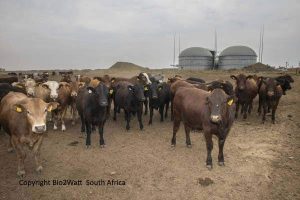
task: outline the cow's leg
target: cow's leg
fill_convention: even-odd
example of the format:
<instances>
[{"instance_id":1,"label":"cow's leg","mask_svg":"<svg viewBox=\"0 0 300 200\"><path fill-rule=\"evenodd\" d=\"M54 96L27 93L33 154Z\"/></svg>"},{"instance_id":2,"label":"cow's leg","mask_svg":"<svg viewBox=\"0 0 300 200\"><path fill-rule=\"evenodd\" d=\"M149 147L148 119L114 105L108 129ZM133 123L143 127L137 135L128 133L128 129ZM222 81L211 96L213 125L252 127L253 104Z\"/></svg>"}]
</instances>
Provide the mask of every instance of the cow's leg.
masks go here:
<instances>
[{"instance_id":1,"label":"cow's leg","mask_svg":"<svg viewBox=\"0 0 300 200\"><path fill-rule=\"evenodd\" d=\"M258 115L261 115L262 99L261 95L259 95L259 100L258 111Z\"/></svg>"},{"instance_id":2,"label":"cow's leg","mask_svg":"<svg viewBox=\"0 0 300 200\"><path fill-rule=\"evenodd\" d=\"M86 148L89 148L91 144L91 124L89 122L85 121L86 131L86 135L87 133L86 138Z\"/></svg>"},{"instance_id":3,"label":"cow's leg","mask_svg":"<svg viewBox=\"0 0 300 200\"><path fill-rule=\"evenodd\" d=\"M274 106L272 108L272 123L275 124L275 115L279 101L279 100L280 99L276 100L276 102Z\"/></svg>"},{"instance_id":4,"label":"cow's leg","mask_svg":"<svg viewBox=\"0 0 300 200\"><path fill-rule=\"evenodd\" d=\"M186 144L188 148L191 148L190 131L191 130L190 127L187 125L189 124L184 123L185 132L186 136Z\"/></svg>"},{"instance_id":5,"label":"cow's leg","mask_svg":"<svg viewBox=\"0 0 300 200\"><path fill-rule=\"evenodd\" d=\"M55 109L53 112L52 110L52 114L53 122L54 122L53 129L56 130L58 129L58 124L57 126L58 120L58 113Z\"/></svg>"},{"instance_id":6,"label":"cow's leg","mask_svg":"<svg viewBox=\"0 0 300 200\"><path fill-rule=\"evenodd\" d=\"M174 118L173 125L173 136L171 142L171 146L174 147L175 147L176 143L176 133L178 132L180 125L180 121L181 123L180 119L178 119Z\"/></svg>"},{"instance_id":7,"label":"cow's leg","mask_svg":"<svg viewBox=\"0 0 300 200\"><path fill-rule=\"evenodd\" d=\"M83 114L80 114L81 124L81 131L82 133L85 132L85 126Z\"/></svg>"},{"instance_id":8,"label":"cow's leg","mask_svg":"<svg viewBox=\"0 0 300 200\"><path fill-rule=\"evenodd\" d=\"M148 98L145 98L144 104L145 108L144 116L145 115L147 115L148 111Z\"/></svg>"},{"instance_id":9,"label":"cow's leg","mask_svg":"<svg viewBox=\"0 0 300 200\"><path fill-rule=\"evenodd\" d=\"M142 109L143 105L142 102L139 106L139 108L137 112L138 119L139 123L140 130L144 129L143 128L142 115Z\"/></svg>"},{"instance_id":10,"label":"cow's leg","mask_svg":"<svg viewBox=\"0 0 300 200\"><path fill-rule=\"evenodd\" d=\"M12 139L12 137L10 137L8 144L7 152L9 153L13 152L14 148L13 150Z\"/></svg>"},{"instance_id":11,"label":"cow's leg","mask_svg":"<svg viewBox=\"0 0 300 200\"><path fill-rule=\"evenodd\" d=\"M101 122L99 126L99 131L100 139L99 143L100 141L100 147L103 148L105 147L104 134L104 126L105 122Z\"/></svg>"},{"instance_id":12,"label":"cow's leg","mask_svg":"<svg viewBox=\"0 0 300 200\"><path fill-rule=\"evenodd\" d=\"M41 172L43 169L43 168L40 162L40 150L43 139L43 137L40 137L37 142L34 146L33 151L35 157L36 167L36 172L41 173Z\"/></svg>"},{"instance_id":13,"label":"cow's leg","mask_svg":"<svg viewBox=\"0 0 300 200\"><path fill-rule=\"evenodd\" d=\"M264 100L263 105L263 110L262 123L264 123L266 119L267 108L267 104L266 100Z\"/></svg>"},{"instance_id":14,"label":"cow's leg","mask_svg":"<svg viewBox=\"0 0 300 200\"><path fill-rule=\"evenodd\" d=\"M21 143L19 142L17 138L13 137L11 141L13 146L16 151L17 156L18 160L18 170L17 174L19 177L23 177L25 176L25 172L24 161L26 157L26 154L23 148Z\"/></svg>"},{"instance_id":15,"label":"cow's leg","mask_svg":"<svg viewBox=\"0 0 300 200\"><path fill-rule=\"evenodd\" d=\"M243 119L247 119L247 109L249 105L248 103L244 103L242 107Z\"/></svg>"},{"instance_id":16,"label":"cow's leg","mask_svg":"<svg viewBox=\"0 0 300 200\"><path fill-rule=\"evenodd\" d=\"M168 112L169 106L169 102L166 103L165 117L166 119L168 116Z\"/></svg>"},{"instance_id":17,"label":"cow's leg","mask_svg":"<svg viewBox=\"0 0 300 200\"><path fill-rule=\"evenodd\" d=\"M92 132L96 131L96 126L94 125L92 125L92 130L91 128Z\"/></svg>"},{"instance_id":18,"label":"cow's leg","mask_svg":"<svg viewBox=\"0 0 300 200\"><path fill-rule=\"evenodd\" d=\"M130 121L131 115L130 111L125 110L126 120L126 124L127 122L126 126L126 130L129 130L130 128Z\"/></svg>"},{"instance_id":19,"label":"cow's leg","mask_svg":"<svg viewBox=\"0 0 300 200\"><path fill-rule=\"evenodd\" d=\"M151 105L149 109L150 110L150 114L149 123L147 124L151 125L152 124L153 114L153 108Z\"/></svg>"},{"instance_id":20,"label":"cow's leg","mask_svg":"<svg viewBox=\"0 0 300 200\"><path fill-rule=\"evenodd\" d=\"M111 96L110 98L109 96L107 110L106 115L106 119L108 119L110 115L112 100Z\"/></svg>"},{"instance_id":21,"label":"cow's leg","mask_svg":"<svg viewBox=\"0 0 300 200\"><path fill-rule=\"evenodd\" d=\"M212 161L211 152L213 148L212 134L209 132L205 132L204 136L205 135L206 142L207 154L206 165L208 169L212 169Z\"/></svg>"},{"instance_id":22,"label":"cow's leg","mask_svg":"<svg viewBox=\"0 0 300 200\"><path fill-rule=\"evenodd\" d=\"M240 104L239 101L237 101L236 106L235 118L237 119L238 117L239 108Z\"/></svg>"},{"instance_id":23,"label":"cow's leg","mask_svg":"<svg viewBox=\"0 0 300 200\"><path fill-rule=\"evenodd\" d=\"M68 107L66 105L65 109L64 107L61 113L61 117L62 129L60 130L65 131L66 131L66 128L64 120L65 118L66 112Z\"/></svg>"},{"instance_id":24,"label":"cow's leg","mask_svg":"<svg viewBox=\"0 0 300 200\"><path fill-rule=\"evenodd\" d=\"M224 160L223 149L225 142L226 138L220 138L219 136L218 141L219 150L218 159L218 163L220 166L224 166Z\"/></svg>"},{"instance_id":25,"label":"cow's leg","mask_svg":"<svg viewBox=\"0 0 300 200\"><path fill-rule=\"evenodd\" d=\"M72 125L75 125L76 121L77 110L76 105L77 104L73 103L71 108L72 116Z\"/></svg>"},{"instance_id":26,"label":"cow's leg","mask_svg":"<svg viewBox=\"0 0 300 200\"><path fill-rule=\"evenodd\" d=\"M163 116L164 117L163 113L164 111L164 104L163 104L159 106L161 107L159 109L160 115L160 121L163 122L164 120Z\"/></svg>"},{"instance_id":27,"label":"cow's leg","mask_svg":"<svg viewBox=\"0 0 300 200\"><path fill-rule=\"evenodd\" d=\"M173 108L173 98L171 101L171 121L175 120L174 119Z\"/></svg>"},{"instance_id":28,"label":"cow's leg","mask_svg":"<svg viewBox=\"0 0 300 200\"><path fill-rule=\"evenodd\" d=\"M114 106L114 111L113 120L116 121L116 119L117 107L115 103Z\"/></svg>"},{"instance_id":29,"label":"cow's leg","mask_svg":"<svg viewBox=\"0 0 300 200\"><path fill-rule=\"evenodd\" d=\"M252 99L249 104L248 111L248 112L250 115L253 107L253 99Z\"/></svg>"}]
</instances>

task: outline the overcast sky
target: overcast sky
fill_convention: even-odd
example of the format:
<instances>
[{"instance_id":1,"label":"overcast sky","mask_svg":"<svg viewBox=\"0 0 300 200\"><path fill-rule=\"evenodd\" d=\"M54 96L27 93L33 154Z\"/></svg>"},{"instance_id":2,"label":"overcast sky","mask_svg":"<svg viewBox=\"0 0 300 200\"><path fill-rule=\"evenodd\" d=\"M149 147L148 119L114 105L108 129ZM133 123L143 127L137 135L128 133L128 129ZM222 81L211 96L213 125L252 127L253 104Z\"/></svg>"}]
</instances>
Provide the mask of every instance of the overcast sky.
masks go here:
<instances>
[{"instance_id":1,"label":"overcast sky","mask_svg":"<svg viewBox=\"0 0 300 200\"><path fill-rule=\"evenodd\" d=\"M295 66L300 60L300 0L256 0L247 1L230 0L208 1L184 0L180 1L164 0L121 0L117 1L107 0L100 1L86 0L51 0L47 1L33 0L0 0L0 66L8 69L35 69L66 68L104 68L109 67L117 61L123 61L132 62L147 67L154 68L169 67L173 58L173 33L181 34L181 49L196 46L214 49L214 32L216 27L218 35L218 50L220 51L229 46L236 45L245 45L251 47L258 53L260 28L264 24L265 28L264 47L264 53L263 62L272 65L284 65L286 61Z\"/></svg>"}]
</instances>

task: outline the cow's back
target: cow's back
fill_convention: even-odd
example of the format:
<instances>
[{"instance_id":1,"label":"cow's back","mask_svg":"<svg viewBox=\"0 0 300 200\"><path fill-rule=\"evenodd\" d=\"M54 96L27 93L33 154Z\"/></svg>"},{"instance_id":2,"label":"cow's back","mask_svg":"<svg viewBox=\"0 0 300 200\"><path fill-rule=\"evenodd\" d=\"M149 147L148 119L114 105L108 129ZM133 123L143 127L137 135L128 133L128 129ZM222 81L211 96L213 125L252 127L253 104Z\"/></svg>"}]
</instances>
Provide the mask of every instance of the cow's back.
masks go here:
<instances>
[{"instance_id":1,"label":"cow's back","mask_svg":"<svg viewBox=\"0 0 300 200\"><path fill-rule=\"evenodd\" d=\"M210 93L203 90L201 90L194 88L179 88L176 92L173 102L174 102L173 109L174 107L174 120L181 120L187 123L192 127L197 128L201 128L203 120L204 115L206 111L206 97L208 97Z\"/></svg>"}]
</instances>

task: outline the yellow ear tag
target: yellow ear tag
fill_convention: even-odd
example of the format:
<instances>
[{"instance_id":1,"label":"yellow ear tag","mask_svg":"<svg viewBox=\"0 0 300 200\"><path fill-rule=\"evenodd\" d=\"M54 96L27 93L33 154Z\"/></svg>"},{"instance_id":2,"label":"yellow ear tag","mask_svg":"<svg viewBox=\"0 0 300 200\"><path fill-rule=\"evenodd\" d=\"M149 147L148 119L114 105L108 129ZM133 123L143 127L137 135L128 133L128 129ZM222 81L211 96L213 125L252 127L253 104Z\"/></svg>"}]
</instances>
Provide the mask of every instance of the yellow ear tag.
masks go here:
<instances>
[{"instance_id":1,"label":"yellow ear tag","mask_svg":"<svg viewBox=\"0 0 300 200\"><path fill-rule=\"evenodd\" d=\"M233 101L233 99L229 100L227 103L230 107L232 105Z\"/></svg>"},{"instance_id":2,"label":"yellow ear tag","mask_svg":"<svg viewBox=\"0 0 300 200\"><path fill-rule=\"evenodd\" d=\"M111 80L112 83L116 82L114 81L116 80Z\"/></svg>"},{"instance_id":3,"label":"yellow ear tag","mask_svg":"<svg viewBox=\"0 0 300 200\"><path fill-rule=\"evenodd\" d=\"M158 88L159 92L162 88Z\"/></svg>"},{"instance_id":4,"label":"yellow ear tag","mask_svg":"<svg viewBox=\"0 0 300 200\"><path fill-rule=\"evenodd\" d=\"M20 85L16 85L16 87L20 88L24 88Z\"/></svg>"},{"instance_id":5,"label":"yellow ear tag","mask_svg":"<svg viewBox=\"0 0 300 200\"><path fill-rule=\"evenodd\" d=\"M145 89L143 90L148 91L148 88L146 87L143 88Z\"/></svg>"},{"instance_id":6,"label":"yellow ear tag","mask_svg":"<svg viewBox=\"0 0 300 200\"><path fill-rule=\"evenodd\" d=\"M17 112L21 113L22 112L22 108L17 106L16 109Z\"/></svg>"},{"instance_id":7,"label":"yellow ear tag","mask_svg":"<svg viewBox=\"0 0 300 200\"><path fill-rule=\"evenodd\" d=\"M52 110L52 105L50 105L47 110L49 111L47 112L51 112Z\"/></svg>"},{"instance_id":8,"label":"yellow ear tag","mask_svg":"<svg viewBox=\"0 0 300 200\"><path fill-rule=\"evenodd\" d=\"M108 91L110 92L108 93L113 94L113 90L112 89Z\"/></svg>"}]
</instances>

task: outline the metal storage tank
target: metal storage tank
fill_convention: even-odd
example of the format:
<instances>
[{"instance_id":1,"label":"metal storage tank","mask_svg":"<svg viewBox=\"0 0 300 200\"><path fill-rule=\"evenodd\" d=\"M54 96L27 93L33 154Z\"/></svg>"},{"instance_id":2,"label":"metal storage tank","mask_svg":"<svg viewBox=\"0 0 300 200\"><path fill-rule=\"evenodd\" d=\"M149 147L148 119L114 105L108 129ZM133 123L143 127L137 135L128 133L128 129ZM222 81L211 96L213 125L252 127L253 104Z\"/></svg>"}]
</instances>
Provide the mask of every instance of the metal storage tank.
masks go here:
<instances>
[{"instance_id":1,"label":"metal storage tank","mask_svg":"<svg viewBox=\"0 0 300 200\"><path fill-rule=\"evenodd\" d=\"M241 68L254 64L257 62L257 55L254 50L246 46L232 46L225 49L220 53L218 61L218 68L221 69Z\"/></svg>"},{"instance_id":2,"label":"metal storage tank","mask_svg":"<svg viewBox=\"0 0 300 200\"><path fill-rule=\"evenodd\" d=\"M179 68L193 70L200 70L211 69L213 65L213 56L211 52L207 49L199 47L192 47L184 50L179 54Z\"/></svg>"}]
</instances>

